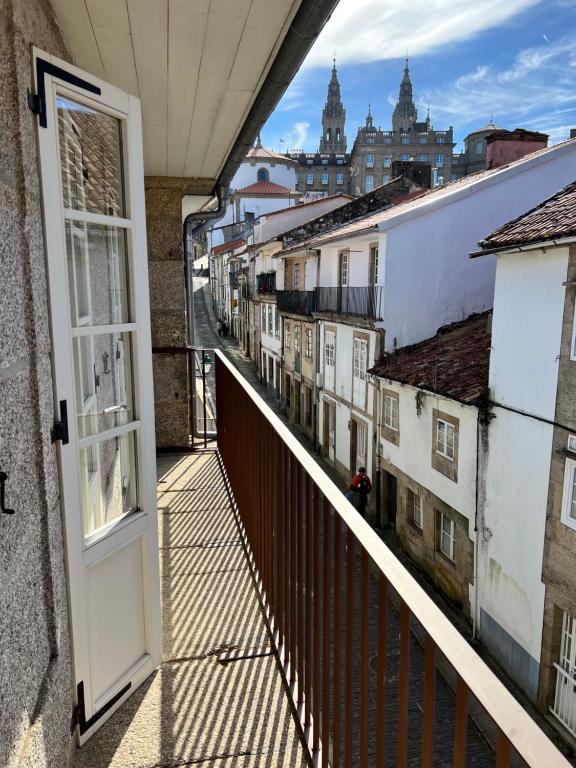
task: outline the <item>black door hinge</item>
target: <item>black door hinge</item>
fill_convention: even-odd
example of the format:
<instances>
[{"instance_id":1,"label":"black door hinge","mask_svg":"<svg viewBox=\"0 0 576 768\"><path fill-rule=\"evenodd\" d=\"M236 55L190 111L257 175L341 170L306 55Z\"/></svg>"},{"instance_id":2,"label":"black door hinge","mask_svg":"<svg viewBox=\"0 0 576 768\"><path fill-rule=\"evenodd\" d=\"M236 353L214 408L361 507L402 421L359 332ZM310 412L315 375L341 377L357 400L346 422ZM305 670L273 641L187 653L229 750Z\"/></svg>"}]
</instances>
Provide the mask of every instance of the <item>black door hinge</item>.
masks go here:
<instances>
[{"instance_id":1,"label":"black door hinge","mask_svg":"<svg viewBox=\"0 0 576 768\"><path fill-rule=\"evenodd\" d=\"M64 446L69 443L68 420L67 407L67 401L63 399L60 403L60 420L55 422L51 430L51 442L54 443L60 440Z\"/></svg>"},{"instance_id":2,"label":"black door hinge","mask_svg":"<svg viewBox=\"0 0 576 768\"><path fill-rule=\"evenodd\" d=\"M131 688L131 682L129 682L119 691L102 707L88 720L86 720L85 706L84 687L83 680L77 684L77 704L73 710L70 725L71 734L79 726L81 736L88 730L116 704Z\"/></svg>"},{"instance_id":3,"label":"black door hinge","mask_svg":"<svg viewBox=\"0 0 576 768\"><path fill-rule=\"evenodd\" d=\"M43 106L39 95L32 93L28 88L27 95L27 102L30 109L36 115L40 114L43 110Z\"/></svg>"},{"instance_id":4,"label":"black door hinge","mask_svg":"<svg viewBox=\"0 0 576 768\"><path fill-rule=\"evenodd\" d=\"M39 115L39 125L45 129L47 126L47 119L46 96L45 75L47 74L56 78L62 81L73 85L96 95L101 95L101 89L97 86L58 66L37 56L36 61L36 77L38 94L34 94L28 91L28 104L33 113Z\"/></svg>"}]
</instances>

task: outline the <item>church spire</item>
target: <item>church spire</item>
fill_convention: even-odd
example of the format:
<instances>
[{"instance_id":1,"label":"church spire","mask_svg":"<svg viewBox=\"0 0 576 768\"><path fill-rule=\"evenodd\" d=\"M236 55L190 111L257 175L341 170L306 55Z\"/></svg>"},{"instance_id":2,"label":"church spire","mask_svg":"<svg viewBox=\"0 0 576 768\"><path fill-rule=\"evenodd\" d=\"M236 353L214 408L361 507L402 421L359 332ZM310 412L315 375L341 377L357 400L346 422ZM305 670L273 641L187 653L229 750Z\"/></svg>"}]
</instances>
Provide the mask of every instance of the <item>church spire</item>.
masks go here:
<instances>
[{"instance_id":1,"label":"church spire","mask_svg":"<svg viewBox=\"0 0 576 768\"><path fill-rule=\"evenodd\" d=\"M340 87L337 72L335 54L334 54L331 78L328 87L327 99L322 114L322 127L323 131L319 149L320 153L346 153L346 138L344 133L345 111L341 100Z\"/></svg>"},{"instance_id":2,"label":"church spire","mask_svg":"<svg viewBox=\"0 0 576 768\"><path fill-rule=\"evenodd\" d=\"M365 127L370 128L374 127L373 126L373 118L371 114L371 105L369 102L367 117L366 115Z\"/></svg>"},{"instance_id":3,"label":"church spire","mask_svg":"<svg viewBox=\"0 0 576 768\"><path fill-rule=\"evenodd\" d=\"M417 111L413 99L413 93L409 67L408 58L406 58L403 78L400 85L399 98L393 113L392 126L394 131L408 132L413 124L417 121Z\"/></svg>"}]
</instances>

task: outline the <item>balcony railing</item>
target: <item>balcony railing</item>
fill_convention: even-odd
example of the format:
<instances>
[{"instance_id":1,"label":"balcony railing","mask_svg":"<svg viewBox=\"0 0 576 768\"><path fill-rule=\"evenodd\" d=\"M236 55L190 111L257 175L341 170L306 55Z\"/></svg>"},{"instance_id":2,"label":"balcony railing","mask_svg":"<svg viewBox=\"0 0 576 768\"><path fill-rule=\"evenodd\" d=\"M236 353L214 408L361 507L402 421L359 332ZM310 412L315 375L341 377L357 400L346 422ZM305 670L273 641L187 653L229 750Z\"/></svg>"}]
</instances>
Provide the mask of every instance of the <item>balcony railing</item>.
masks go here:
<instances>
[{"instance_id":1,"label":"balcony railing","mask_svg":"<svg viewBox=\"0 0 576 768\"><path fill-rule=\"evenodd\" d=\"M315 311L316 305L316 295L314 291L283 290L277 292L277 306L279 310L296 314L305 315L310 315Z\"/></svg>"},{"instance_id":2,"label":"balcony railing","mask_svg":"<svg viewBox=\"0 0 576 768\"><path fill-rule=\"evenodd\" d=\"M320 287L316 289L316 312L333 313L373 319L382 319L382 302L383 288L379 286L370 286L366 287Z\"/></svg>"},{"instance_id":3,"label":"balcony railing","mask_svg":"<svg viewBox=\"0 0 576 768\"><path fill-rule=\"evenodd\" d=\"M257 292L260 294L271 294L276 293L276 272L270 273L262 273L256 276L257 286Z\"/></svg>"},{"instance_id":4,"label":"balcony railing","mask_svg":"<svg viewBox=\"0 0 576 768\"><path fill-rule=\"evenodd\" d=\"M218 419L218 446L238 514L238 520L268 625L314 765L333 768L400 766L495 766L526 765L536 768L569 768L566 760L337 488L290 431L224 357L216 353L216 396Z\"/></svg>"}]
</instances>

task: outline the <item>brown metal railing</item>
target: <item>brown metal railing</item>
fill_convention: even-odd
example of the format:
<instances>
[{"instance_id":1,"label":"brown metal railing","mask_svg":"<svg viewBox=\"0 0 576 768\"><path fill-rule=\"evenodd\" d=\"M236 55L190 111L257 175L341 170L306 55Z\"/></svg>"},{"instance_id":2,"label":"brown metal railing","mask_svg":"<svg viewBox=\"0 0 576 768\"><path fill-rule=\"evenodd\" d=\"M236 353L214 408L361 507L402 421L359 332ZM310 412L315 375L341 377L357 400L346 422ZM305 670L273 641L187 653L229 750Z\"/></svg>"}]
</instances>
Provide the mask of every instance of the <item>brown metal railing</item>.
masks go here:
<instances>
[{"instance_id":1,"label":"brown metal railing","mask_svg":"<svg viewBox=\"0 0 576 768\"><path fill-rule=\"evenodd\" d=\"M240 525L269 625L312 760L316 766L339 768L421 765L427 768L443 765L460 767L527 765L536 768L567 768L565 759L373 531L280 420L223 356L216 352L216 382L218 421L218 446L237 507Z\"/></svg>"}]
</instances>

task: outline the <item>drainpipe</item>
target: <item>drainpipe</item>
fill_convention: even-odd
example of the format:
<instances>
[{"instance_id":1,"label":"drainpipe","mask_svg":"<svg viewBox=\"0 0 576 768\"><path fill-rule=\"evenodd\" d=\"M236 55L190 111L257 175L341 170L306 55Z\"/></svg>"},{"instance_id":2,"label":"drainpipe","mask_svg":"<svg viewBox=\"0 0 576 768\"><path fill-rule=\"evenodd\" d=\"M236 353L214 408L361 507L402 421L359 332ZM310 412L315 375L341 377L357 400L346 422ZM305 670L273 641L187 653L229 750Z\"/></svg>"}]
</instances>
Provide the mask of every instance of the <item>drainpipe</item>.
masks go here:
<instances>
[{"instance_id":1,"label":"drainpipe","mask_svg":"<svg viewBox=\"0 0 576 768\"><path fill-rule=\"evenodd\" d=\"M316 453L320 453L319 426L319 389L317 383L317 378L320 371L320 321L316 319L314 320L316 343L315 355L316 359L314 383L314 408L315 412L314 417L314 445ZM314 251L316 258L316 268L317 272L316 279L316 287L319 287L320 265L321 251L319 249Z\"/></svg>"},{"instance_id":2,"label":"drainpipe","mask_svg":"<svg viewBox=\"0 0 576 768\"><path fill-rule=\"evenodd\" d=\"M474 640L477 636L479 599L478 594L479 590L478 577L479 566L478 562L479 550L479 535L478 524L479 502L479 467L480 445L480 410L479 408L477 414L476 437L476 466L475 489L475 509L474 530L475 534L474 561L474 584L475 588L474 595L474 606L472 626L472 636Z\"/></svg>"},{"instance_id":3,"label":"drainpipe","mask_svg":"<svg viewBox=\"0 0 576 768\"><path fill-rule=\"evenodd\" d=\"M374 480L374 485L376 500L376 521L378 526L382 528L381 521L381 479L382 459L380 435L381 435L381 413L380 404L381 400L380 393L380 378L376 377L375 389L376 393L376 402L375 406L376 418L376 474Z\"/></svg>"}]
</instances>

